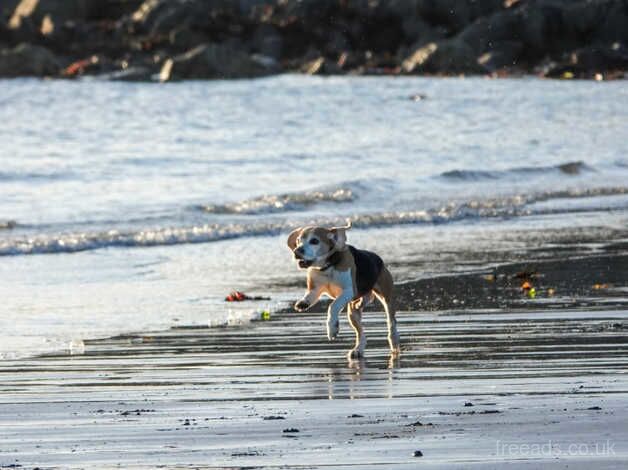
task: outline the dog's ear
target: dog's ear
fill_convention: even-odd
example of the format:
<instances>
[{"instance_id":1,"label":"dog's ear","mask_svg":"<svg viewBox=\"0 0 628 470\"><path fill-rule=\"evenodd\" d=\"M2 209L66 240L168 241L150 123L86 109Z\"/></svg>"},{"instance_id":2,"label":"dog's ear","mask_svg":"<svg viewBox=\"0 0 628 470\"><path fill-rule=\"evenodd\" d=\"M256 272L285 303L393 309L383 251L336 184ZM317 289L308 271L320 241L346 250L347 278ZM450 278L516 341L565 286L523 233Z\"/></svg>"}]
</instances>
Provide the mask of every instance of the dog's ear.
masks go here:
<instances>
[{"instance_id":1,"label":"dog's ear","mask_svg":"<svg viewBox=\"0 0 628 470\"><path fill-rule=\"evenodd\" d=\"M329 230L328 238L333 241L334 245L337 250L344 250L346 243L346 230L349 230L351 227L351 221L347 219L347 225L343 227L334 227Z\"/></svg>"},{"instance_id":2,"label":"dog's ear","mask_svg":"<svg viewBox=\"0 0 628 470\"><path fill-rule=\"evenodd\" d=\"M296 247L296 242L298 238L301 234L303 230L303 227L299 227L291 232L288 237L287 244L290 250L293 251Z\"/></svg>"}]
</instances>

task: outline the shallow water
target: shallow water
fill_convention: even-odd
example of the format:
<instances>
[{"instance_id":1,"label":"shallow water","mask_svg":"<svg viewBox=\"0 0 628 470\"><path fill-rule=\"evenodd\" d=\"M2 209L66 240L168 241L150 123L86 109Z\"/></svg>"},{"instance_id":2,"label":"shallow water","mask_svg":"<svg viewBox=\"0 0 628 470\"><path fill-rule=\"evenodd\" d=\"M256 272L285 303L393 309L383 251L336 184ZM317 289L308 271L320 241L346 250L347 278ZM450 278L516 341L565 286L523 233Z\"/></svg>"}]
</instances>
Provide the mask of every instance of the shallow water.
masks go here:
<instances>
[{"instance_id":1,"label":"shallow water","mask_svg":"<svg viewBox=\"0 0 628 470\"><path fill-rule=\"evenodd\" d=\"M365 361L346 361L344 356L354 334L343 324L338 342L326 341L318 314L282 314L248 328L176 328L162 333L134 335L86 342L84 354L73 358L62 354L14 361L0 368L0 432L3 437L0 464L52 468L244 468L418 468L412 453L419 448L424 454L420 467L441 468L621 468L628 455L626 420L627 376L626 309L588 309L552 310L480 311L400 312L398 318L405 349L399 359L390 360L383 312L368 312L364 319L369 341ZM542 455L494 452L499 443L551 444L553 451ZM579 454L559 455L572 443L587 444ZM600 454L592 450L599 443L613 444L613 451Z\"/></svg>"},{"instance_id":2,"label":"shallow water","mask_svg":"<svg viewBox=\"0 0 628 470\"><path fill-rule=\"evenodd\" d=\"M353 243L382 251L399 280L460 268L461 253L519 250L557 242L574 232L591 243L627 227L628 182L628 90L623 82L606 83L515 80L280 76L262 80L187 82L168 85L24 80L0 81L0 256L0 358L16 357L70 347L86 338L186 324L211 324L247 321L251 309L270 308L293 296L303 282L283 245L283 233L303 223L339 223L350 217L354 222ZM232 288L272 295L273 301L234 307L221 301ZM451 252L450 258L430 262L432 252ZM423 92L428 98L415 103L409 96Z\"/></svg>"}]
</instances>

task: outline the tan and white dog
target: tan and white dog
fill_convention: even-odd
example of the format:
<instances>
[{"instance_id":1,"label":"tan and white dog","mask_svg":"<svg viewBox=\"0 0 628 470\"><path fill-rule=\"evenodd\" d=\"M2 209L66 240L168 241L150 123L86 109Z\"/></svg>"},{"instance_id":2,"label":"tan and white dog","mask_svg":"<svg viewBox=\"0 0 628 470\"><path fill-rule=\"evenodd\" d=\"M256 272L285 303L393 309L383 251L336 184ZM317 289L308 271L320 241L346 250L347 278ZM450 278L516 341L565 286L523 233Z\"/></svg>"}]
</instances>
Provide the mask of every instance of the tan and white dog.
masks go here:
<instances>
[{"instance_id":1,"label":"tan and white dog","mask_svg":"<svg viewBox=\"0 0 628 470\"><path fill-rule=\"evenodd\" d=\"M350 359L363 357L366 344L365 332L361 322L363 308L377 297L383 306L387 315L388 337L391 353L396 356L400 351L399 338L396 324L393 291L394 286L392 276L380 257L374 253L358 249L346 244L346 231L351 227L350 223L344 227L327 228L312 226L298 228L290 233L287 243L301 269L307 269L307 293L294 306L297 311L304 311L316 304L323 294L335 300L328 307L327 322L327 333L329 341L335 339L339 330L339 314L347 306L349 321L355 331L356 339L355 347L347 353Z\"/></svg>"}]
</instances>

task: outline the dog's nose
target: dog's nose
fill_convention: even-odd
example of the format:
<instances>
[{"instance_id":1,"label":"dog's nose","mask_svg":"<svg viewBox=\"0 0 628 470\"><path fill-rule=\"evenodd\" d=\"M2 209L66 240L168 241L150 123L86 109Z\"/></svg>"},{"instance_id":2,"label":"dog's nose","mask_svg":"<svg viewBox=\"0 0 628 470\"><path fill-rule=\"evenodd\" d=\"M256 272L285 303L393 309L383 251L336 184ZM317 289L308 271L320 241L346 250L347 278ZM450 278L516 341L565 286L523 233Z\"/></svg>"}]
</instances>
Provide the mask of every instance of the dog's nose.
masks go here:
<instances>
[{"instance_id":1,"label":"dog's nose","mask_svg":"<svg viewBox=\"0 0 628 470\"><path fill-rule=\"evenodd\" d=\"M302 258L304 255L304 249L301 245L300 247L297 247L294 251L294 256L297 258Z\"/></svg>"}]
</instances>

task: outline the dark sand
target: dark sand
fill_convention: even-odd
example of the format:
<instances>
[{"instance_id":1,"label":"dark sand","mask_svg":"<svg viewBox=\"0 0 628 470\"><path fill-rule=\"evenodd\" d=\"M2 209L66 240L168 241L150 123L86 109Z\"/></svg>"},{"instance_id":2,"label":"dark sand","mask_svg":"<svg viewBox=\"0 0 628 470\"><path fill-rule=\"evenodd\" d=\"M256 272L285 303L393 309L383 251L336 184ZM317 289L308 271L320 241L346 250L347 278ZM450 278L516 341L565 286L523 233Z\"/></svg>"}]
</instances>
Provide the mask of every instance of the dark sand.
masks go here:
<instances>
[{"instance_id":1,"label":"dark sand","mask_svg":"<svg viewBox=\"0 0 628 470\"><path fill-rule=\"evenodd\" d=\"M364 314L369 342L365 361L347 362L345 353L354 338L346 321L341 322L341 338L332 344L326 341L322 314L281 312L268 321L230 328L186 328L86 342L84 354L70 356L63 354L1 363L0 367L0 466L23 468L404 468L518 468L621 469L628 463L628 261L623 247L594 256L505 266L485 272L428 279L398 286L401 310L398 315L404 350L400 359L390 361L386 347L384 316L379 310ZM533 300L520 289L524 270L538 293Z\"/></svg>"}]
</instances>

